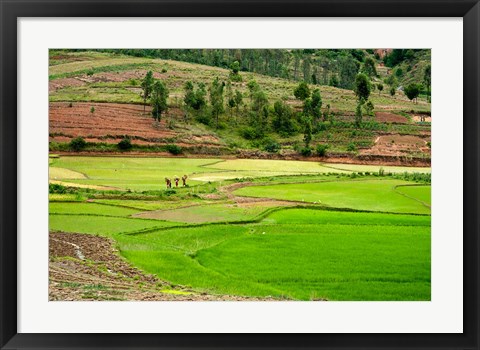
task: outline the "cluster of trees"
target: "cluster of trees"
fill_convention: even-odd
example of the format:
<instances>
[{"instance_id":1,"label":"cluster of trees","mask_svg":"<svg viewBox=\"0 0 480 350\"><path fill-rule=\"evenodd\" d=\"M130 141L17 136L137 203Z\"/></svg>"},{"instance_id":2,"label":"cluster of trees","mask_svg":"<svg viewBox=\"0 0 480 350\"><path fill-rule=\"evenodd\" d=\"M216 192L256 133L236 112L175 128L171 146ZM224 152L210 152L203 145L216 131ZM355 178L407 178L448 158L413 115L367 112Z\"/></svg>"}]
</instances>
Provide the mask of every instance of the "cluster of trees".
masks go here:
<instances>
[{"instance_id":1,"label":"cluster of trees","mask_svg":"<svg viewBox=\"0 0 480 350\"><path fill-rule=\"evenodd\" d=\"M247 82L248 93L244 95L240 90L234 88L230 79L226 82L220 81L217 76L209 85L187 81L184 86L184 96L183 100L184 122L189 122L192 118L199 122L217 128L225 128L225 123L220 120L220 116L226 113L228 117L227 121L243 127L240 132L244 138L252 140L263 138L269 131L274 131L284 136L293 135L303 130L305 146L307 154L312 138L312 132L316 131L321 123L327 121L330 115L330 104L322 111L323 104L321 94L318 88L311 91L307 82L300 82L293 92L294 96L303 103L301 112L294 112L284 99L276 101L271 105L267 94L263 88L254 80ZM355 124L360 127L365 115L373 115L374 106L370 98L372 91L376 88L380 93L384 88L382 83L374 83L372 79L377 76L374 63L367 59L355 77L353 89L357 98L357 106L355 112ZM154 79L150 70L141 82L144 104L150 103L152 107L152 115L156 121L160 121L163 113L167 111L168 89L162 81ZM417 100L422 85L413 83L403 88L408 99ZM396 79L392 74L386 81L390 86L390 94L394 96L398 83ZM425 85L430 87L430 65L425 71ZM238 74L237 66L233 64L230 76Z\"/></svg>"},{"instance_id":2,"label":"cluster of trees","mask_svg":"<svg viewBox=\"0 0 480 350\"><path fill-rule=\"evenodd\" d=\"M383 60L386 66L389 67L393 67L407 60L412 60L414 57L416 52L422 51L424 50L418 49L393 49L390 54L386 55Z\"/></svg>"},{"instance_id":3,"label":"cluster of trees","mask_svg":"<svg viewBox=\"0 0 480 350\"><path fill-rule=\"evenodd\" d=\"M195 84L191 81L187 81L184 85L184 97L183 101L184 121L188 123L193 116L197 121L207 125L214 123L217 130L220 126L220 115L225 112L225 88L227 88L227 98L228 96L227 106L230 110L230 117L234 108L238 108L242 103L243 97L239 92L234 96L232 93L230 80L228 83L222 82L216 77L208 87L203 83Z\"/></svg>"},{"instance_id":4,"label":"cluster of trees","mask_svg":"<svg viewBox=\"0 0 480 350\"><path fill-rule=\"evenodd\" d=\"M187 81L183 86L184 94L182 104L184 115L184 122L189 122L193 119L204 124L220 129L226 127L225 122L235 125L243 137L250 140L261 140L270 132L275 132L283 136L287 136L297 134L303 130L305 135L304 139L306 149L310 148L312 133L321 121L327 120L331 106L327 106L327 112L322 113L322 98L318 88L311 91L307 83L301 81L294 91L295 97L303 102L303 107L301 111L296 112L282 99L275 101L272 105L266 92L254 79L247 83L247 92L243 93L233 85L231 81L223 82L217 76L209 85ZM153 74L150 70L146 74L141 83L144 106L148 103L152 106L152 116L156 121L160 121L162 116L167 110L168 89L162 81L153 78ZM234 69L231 74L235 74ZM223 114L224 118L220 118Z\"/></svg>"},{"instance_id":5,"label":"cluster of trees","mask_svg":"<svg viewBox=\"0 0 480 350\"><path fill-rule=\"evenodd\" d=\"M305 155L310 155L312 151L310 145L312 138L312 131L314 126L316 130L319 124L323 119L325 122L328 118L328 112L322 113L322 100L320 91L317 87L311 94L309 87L305 82L301 82L294 91L294 96L298 99L303 101L303 111L302 120L304 128L304 136L303 140L306 146L300 151ZM329 105L327 110L329 112Z\"/></svg>"},{"instance_id":6,"label":"cluster of trees","mask_svg":"<svg viewBox=\"0 0 480 350\"><path fill-rule=\"evenodd\" d=\"M395 68L392 75L388 77L386 82L393 88L397 88L399 84L398 79L409 80L411 79L405 73L401 67L406 67L406 71L410 71L414 68L416 68L419 61L419 57L426 56L422 59L429 59L429 54L425 55L425 50L417 49L394 49L382 59L384 63L387 67ZM423 69L423 80L418 82L418 74L414 82L410 82L404 86L405 95L411 100L416 100L420 94L425 94L428 100L430 99L431 91L431 65L429 64ZM396 93L392 90L391 92L392 96Z\"/></svg>"},{"instance_id":7,"label":"cluster of trees","mask_svg":"<svg viewBox=\"0 0 480 350\"><path fill-rule=\"evenodd\" d=\"M355 86L354 90L357 98L357 105L355 113L355 122L357 126L361 125L364 113L372 115L374 107L372 102L369 100L370 94L372 90L372 84L367 74L361 73L356 76L355 82Z\"/></svg>"},{"instance_id":8,"label":"cluster of trees","mask_svg":"<svg viewBox=\"0 0 480 350\"><path fill-rule=\"evenodd\" d=\"M165 84L160 80L154 79L152 71L148 71L145 76L141 83L142 91L142 97L144 101L144 114L145 112L145 105L149 100L152 107L152 115L154 119L158 122L160 122L163 113L167 113L168 107L167 101L169 94L169 92Z\"/></svg>"},{"instance_id":9,"label":"cluster of trees","mask_svg":"<svg viewBox=\"0 0 480 350\"><path fill-rule=\"evenodd\" d=\"M431 91L431 66L429 63L425 68L423 74L423 82L411 82L403 87L403 91L408 98L416 103L418 98L420 94L424 93L427 97L427 101L430 101ZM390 94L394 97L398 85L398 81L394 75L390 75L385 81L391 86L390 90Z\"/></svg>"},{"instance_id":10,"label":"cluster of trees","mask_svg":"<svg viewBox=\"0 0 480 350\"><path fill-rule=\"evenodd\" d=\"M302 101L302 111L295 111L282 99L275 101L272 105L266 92L254 79L246 84L248 90L245 94L240 91L232 81L241 81L239 61L234 61L230 66L231 70L228 82L220 81L217 76L209 85L187 81L184 85L184 94L182 106L184 113L184 122L190 122L192 118L201 123L220 129L225 128L227 123L238 126L238 130L245 139L254 140L262 139L270 132L275 132L283 136L288 136L303 132L304 147L301 151L305 156L312 153L311 142L313 133L317 132L322 124L330 119L330 104L321 110L323 105L320 89L316 88L311 91L309 85L306 81L301 81L293 92L296 99ZM355 73L352 83L350 76L340 76L340 82L348 80L357 98L357 106L355 112L355 123L359 128L365 115L373 115L374 106L370 98L372 91L377 88L380 94L384 88L383 84L374 82L378 77L373 59L367 57L359 67L353 62L351 73ZM153 78L153 73L149 70L141 83L144 106L149 102L152 107L152 117L159 122L162 116L168 109L167 100L169 93L167 88L163 82ZM404 88L405 95L411 100L416 100L424 87L430 88L431 67L425 69L423 84L412 83ZM394 75L390 75L384 82L390 86L389 93L394 96L399 82ZM352 59L353 55L344 62L348 66L348 60ZM325 148L317 153L325 153Z\"/></svg>"}]
</instances>

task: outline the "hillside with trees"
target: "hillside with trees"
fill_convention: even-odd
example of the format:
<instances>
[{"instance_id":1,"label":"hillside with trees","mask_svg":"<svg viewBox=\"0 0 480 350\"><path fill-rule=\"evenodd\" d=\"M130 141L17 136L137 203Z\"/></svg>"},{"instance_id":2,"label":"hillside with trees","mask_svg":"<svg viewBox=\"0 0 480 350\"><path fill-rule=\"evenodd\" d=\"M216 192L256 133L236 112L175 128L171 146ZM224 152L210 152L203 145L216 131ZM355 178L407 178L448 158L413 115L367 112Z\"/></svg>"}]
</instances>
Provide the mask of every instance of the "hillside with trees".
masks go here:
<instances>
[{"instance_id":1,"label":"hillside with trees","mask_svg":"<svg viewBox=\"0 0 480 350\"><path fill-rule=\"evenodd\" d=\"M241 157L298 158L327 157L333 161L338 158L363 161L430 163L430 105L431 79L430 50L385 50L381 49L353 50L292 50L278 49L250 50L246 49L230 50L138 50L51 50L49 74L50 124L50 150L58 152L169 152L173 154L210 154ZM81 147L74 146L81 139Z\"/></svg>"}]
</instances>

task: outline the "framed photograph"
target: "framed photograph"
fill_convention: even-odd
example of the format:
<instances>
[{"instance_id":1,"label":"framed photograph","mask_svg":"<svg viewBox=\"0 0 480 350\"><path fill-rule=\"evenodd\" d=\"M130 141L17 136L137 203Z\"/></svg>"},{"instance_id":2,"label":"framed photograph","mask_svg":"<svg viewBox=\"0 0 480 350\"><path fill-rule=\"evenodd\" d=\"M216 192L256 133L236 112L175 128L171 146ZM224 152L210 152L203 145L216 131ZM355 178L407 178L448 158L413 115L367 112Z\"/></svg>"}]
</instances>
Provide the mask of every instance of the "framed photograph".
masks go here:
<instances>
[{"instance_id":1,"label":"framed photograph","mask_svg":"<svg viewBox=\"0 0 480 350\"><path fill-rule=\"evenodd\" d=\"M413 6L407 1L312 1L292 2L165 1L39 2L2 2L1 187L1 316L0 345L2 349L99 348L295 348L478 349L478 231L479 1L420 1Z\"/></svg>"}]
</instances>

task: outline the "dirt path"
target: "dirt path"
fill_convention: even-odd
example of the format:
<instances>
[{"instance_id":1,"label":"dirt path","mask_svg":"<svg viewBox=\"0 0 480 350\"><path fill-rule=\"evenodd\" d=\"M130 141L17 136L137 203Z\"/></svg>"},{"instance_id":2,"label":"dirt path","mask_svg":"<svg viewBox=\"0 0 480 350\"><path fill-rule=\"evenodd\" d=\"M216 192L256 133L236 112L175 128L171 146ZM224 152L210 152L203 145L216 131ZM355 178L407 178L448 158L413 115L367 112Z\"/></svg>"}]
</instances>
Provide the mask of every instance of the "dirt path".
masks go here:
<instances>
[{"instance_id":1,"label":"dirt path","mask_svg":"<svg viewBox=\"0 0 480 350\"><path fill-rule=\"evenodd\" d=\"M245 182L241 182L239 183L234 183L229 185L223 186L219 188L219 194L207 195L208 199L214 199L213 197L218 199L226 197L228 200L232 201L240 207L246 207L254 205L263 206L290 206L295 205L300 202L293 201L279 200L268 198L237 196L233 192L239 189L249 186L261 185L259 183Z\"/></svg>"},{"instance_id":2,"label":"dirt path","mask_svg":"<svg viewBox=\"0 0 480 350\"><path fill-rule=\"evenodd\" d=\"M280 207L293 206L306 203L295 201L278 200L270 198L262 198L237 196L233 192L236 190L247 186L258 185L250 182L244 182L242 183L236 183L220 187L218 193L202 195L202 199L209 200L209 203L199 204L200 203L190 204L172 209L162 209L142 212L131 215L132 217L162 220L187 222L190 223L205 223L205 217L191 213L190 212L188 220L180 220L176 213L176 210L192 207L205 206L223 204L226 206L233 206L241 208L256 207L263 207L267 208L274 207Z\"/></svg>"},{"instance_id":3,"label":"dirt path","mask_svg":"<svg viewBox=\"0 0 480 350\"><path fill-rule=\"evenodd\" d=\"M111 300L154 301L217 301L274 300L269 298L262 299L223 295L211 295L199 293L180 286L172 286L167 282L159 280L156 276L148 275L133 267L119 255L112 240L87 234L50 232L49 237L49 301Z\"/></svg>"}]
</instances>

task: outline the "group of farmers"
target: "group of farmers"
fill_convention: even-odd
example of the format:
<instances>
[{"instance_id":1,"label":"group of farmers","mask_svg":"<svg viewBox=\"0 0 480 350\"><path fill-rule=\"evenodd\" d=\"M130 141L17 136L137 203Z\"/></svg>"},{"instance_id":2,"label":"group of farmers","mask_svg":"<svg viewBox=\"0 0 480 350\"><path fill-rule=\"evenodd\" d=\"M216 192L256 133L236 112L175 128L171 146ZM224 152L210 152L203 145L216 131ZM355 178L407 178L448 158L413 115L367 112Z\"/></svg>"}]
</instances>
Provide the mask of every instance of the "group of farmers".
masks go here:
<instances>
[{"instance_id":1,"label":"group of farmers","mask_svg":"<svg viewBox=\"0 0 480 350\"><path fill-rule=\"evenodd\" d=\"M165 178L166 186L167 190L168 188L172 188L172 182L170 178L166 177ZM184 188L186 185L187 175L183 175L181 178ZM176 187L178 187L178 184L180 179L178 176L174 176L175 186Z\"/></svg>"}]
</instances>

